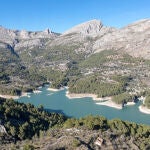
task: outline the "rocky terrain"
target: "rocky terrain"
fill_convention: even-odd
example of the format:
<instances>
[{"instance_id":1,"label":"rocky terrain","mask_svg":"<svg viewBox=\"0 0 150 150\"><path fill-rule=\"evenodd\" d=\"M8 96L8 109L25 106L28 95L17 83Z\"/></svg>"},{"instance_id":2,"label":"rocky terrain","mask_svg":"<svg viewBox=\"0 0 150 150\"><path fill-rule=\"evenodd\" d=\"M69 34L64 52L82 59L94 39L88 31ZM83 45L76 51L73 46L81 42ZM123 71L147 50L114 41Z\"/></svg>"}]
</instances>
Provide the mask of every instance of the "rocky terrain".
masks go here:
<instances>
[{"instance_id":1,"label":"rocky terrain","mask_svg":"<svg viewBox=\"0 0 150 150\"><path fill-rule=\"evenodd\" d=\"M102 22L97 20L92 20L78 25L66 31L62 34L55 33L48 29L44 31L33 32L31 31L20 31L7 29L1 26L0 29L0 40L1 64L0 69L2 73L0 78L1 80L1 88L8 89L14 87L14 85L19 89L29 89L30 87L35 88L43 83L54 79L53 73L56 71L62 76L56 82L62 86L63 78L68 81L72 79L72 76L78 76L82 77L96 73L103 77L103 81L106 82L111 81L111 75L123 75L132 76L133 79L127 90L136 94L136 92L140 93L149 88L150 83L149 79L150 75L149 73L150 55L150 19L144 19L119 29L117 28L104 26ZM24 77L28 75L28 79ZM54 87L56 87L56 83Z\"/></svg>"},{"instance_id":2,"label":"rocky terrain","mask_svg":"<svg viewBox=\"0 0 150 150\"><path fill-rule=\"evenodd\" d=\"M18 149L25 147L25 145L32 145L33 148L34 146L34 149L45 150L109 150L123 149L130 150L137 150L142 149L137 145L139 145L135 138L133 137L128 137L127 139L125 135L118 135L110 131L100 132L102 131L95 131L84 129L68 128L70 129L53 129L49 131L48 136L46 135L40 138L35 138L32 140L28 140L21 142L20 140L16 145L12 144L2 145L0 149L5 150L5 148L3 147ZM149 148L149 145L145 146L146 150L150 149Z\"/></svg>"},{"instance_id":3,"label":"rocky terrain","mask_svg":"<svg viewBox=\"0 0 150 150\"><path fill-rule=\"evenodd\" d=\"M34 32L22 30L23 31L13 30L7 29L1 26L0 29L0 41L4 43L8 44L14 48L14 50L18 50L22 48L28 49L28 48L32 49L32 48L37 46L40 47L45 46L45 48L49 48L54 45L61 45L70 44L76 41L77 42L76 44L80 43L84 44L84 49L85 53L87 51L86 47L86 43L82 43L82 42L86 41L87 43L92 40L91 45L91 51L95 53L104 50L119 50L124 51L134 56L138 57L149 58L149 51L150 35L150 20L148 19L144 19L133 23L128 25L128 26L118 29L119 28L108 27L104 26L100 21L96 20L92 20L78 25L66 31L62 34L55 33L47 29L44 31ZM48 40L43 40L46 39Z\"/></svg>"},{"instance_id":4,"label":"rocky terrain","mask_svg":"<svg viewBox=\"0 0 150 150\"><path fill-rule=\"evenodd\" d=\"M77 54L81 52L87 54L97 53L104 50L117 50L121 52L123 51L135 57L141 57L145 59L150 59L149 55L150 49L149 50L150 36L150 19L144 19L131 24L125 27L118 29L119 28L108 27L104 26L103 23L97 20L92 20L78 25L66 31L62 34L55 33L48 29L44 31L34 32L22 30L23 31L13 30L7 29L1 26L0 29L0 40L1 42L0 47L4 47L8 46L19 54L23 53L27 51L31 50L31 52L36 49L43 49L42 54L41 52L40 57L43 57L45 51L50 53L52 49L57 47L57 49L60 53L65 46L66 50L69 46L74 47L73 49ZM28 52L29 57L32 55Z\"/></svg>"},{"instance_id":5,"label":"rocky terrain","mask_svg":"<svg viewBox=\"0 0 150 150\"><path fill-rule=\"evenodd\" d=\"M70 90L80 92L82 87L82 92L93 92L90 94L96 94L102 86L102 91L105 96L111 95L109 88L113 86L115 94L129 94L136 97L141 95L145 97L148 92L150 97L150 41L150 19L144 19L131 24L125 27L119 29L117 28L104 26L102 22L97 20L92 20L78 25L66 31L62 34L55 33L48 29L36 32L28 31L11 30L0 26L0 94L5 95L21 95L21 92L31 92L45 83L52 81L51 85L55 88L59 88L62 86L70 85ZM149 149L149 127L129 123L115 120L109 122L107 128L101 127L100 120L93 121L89 121L89 118L81 120L68 121L63 128L50 128L50 130L39 133L43 129L40 125L38 130L34 130L39 134L39 137L34 136L30 141L24 141L28 135L25 129L30 129L38 124L39 118L35 118L29 117L30 123L19 121L23 123L23 128L19 128L25 133L23 139L21 134L18 136L18 130L15 125L16 121L13 121L14 117L18 118L21 114L26 116L26 110L23 114L23 109L17 108L20 104L16 104L16 110L13 111L14 107L8 100L8 105L4 105L0 105L0 112L5 112L4 120L7 131L12 137L0 135L2 144L0 145L0 149L21 149L25 147L32 149L54 149L113 149ZM28 107L24 106L26 108L30 107L33 109L32 113L27 113L34 116L38 111L34 107L29 104ZM11 144L15 141L8 141L20 136L20 138L16 144ZM1 134L5 130L3 124L0 123ZM146 102L150 108L150 98ZM46 120L44 112L40 115ZM126 82L123 82L123 79L130 79ZM115 93L116 88L120 93ZM115 87L122 87L119 90ZM7 112L3 109L6 106ZM101 87L97 89L94 87ZM10 129L10 123L12 124Z\"/></svg>"},{"instance_id":6,"label":"rocky terrain","mask_svg":"<svg viewBox=\"0 0 150 150\"><path fill-rule=\"evenodd\" d=\"M69 118L61 114L49 112L44 109L42 105L35 107L34 105L21 103L17 101L13 101L12 99L6 99L0 98L0 150L22 150L32 150L36 149L41 150L101 150L99 149L109 150L123 149L130 150L149 150L150 146L150 126L119 120L121 119L115 119L109 120L102 116L95 116L89 115L79 119L75 118Z\"/></svg>"}]
</instances>

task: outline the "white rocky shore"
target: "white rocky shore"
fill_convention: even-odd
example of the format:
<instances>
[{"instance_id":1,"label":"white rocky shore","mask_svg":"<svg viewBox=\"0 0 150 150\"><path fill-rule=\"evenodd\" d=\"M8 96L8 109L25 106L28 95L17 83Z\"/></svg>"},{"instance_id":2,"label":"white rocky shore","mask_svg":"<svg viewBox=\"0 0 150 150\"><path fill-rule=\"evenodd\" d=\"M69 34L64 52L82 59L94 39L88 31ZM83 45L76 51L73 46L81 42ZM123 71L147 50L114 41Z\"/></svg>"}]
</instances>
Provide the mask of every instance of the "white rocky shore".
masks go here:
<instances>
[{"instance_id":1,"label":"white rocky shore","mask_svg":"<svg viewBox=\"0 0 150 150\"><path fill-rule=\"evenodd\" d=\"M137 104L134 102L126 102L128 103L124 105L126 106L131 106Z\"/></svg>"},{"instance_id":2,"label":"white rocky shore","mask_svg":"<svg viewBox=\"0 0 150 150\"><path fill-rule=\"evenodd\" d=\"M85 94L87 93L77 94L73 93L69 93L69 91L66 92L66 97L70 98L68 99L72 99L81 98L90 97L94 100L98 102L95 103L98 105L104 105L110 107L112 107L118 109L122 109L122 105L121 105L114 103L111 99L113 98L109 97L98 98L97 95L93 94L88 94L90 93Z\"/></svg>"},{"instance_id":3,"label":"white rocky shore","mask_svg":"<svg viewBox=\"0 0 150 150\"><path fill-rule=\"evenodd\" d=\"M28 93L24 92L19 96L15 96L9 95L4 95L0 94L0 97L8 99L12 99L10 98L15 99L19 99L21 97L28 96Z\"/></svg>"},{"instance_id":4,"label":"white rocky shore","mask_svg":"<svg viewBox=\"0 0 150 150\"><path fill-rule=\"evenodd\" d=\"M149 109L146 107L142 105L139 106L139 111L146 114L150 114L150 109ZM146 97L143 97L143 96L138 99L141 100L143 103L144 105Z\"/></svg>"},{"instance_id":5,"label":"white rocky shore","mask_svg":"<svg viewBox=\"0 0 150 150\"><path fill-rule=\"evenodd\" d=\"M96 104L101 105L102 105L115 108L118 109L122 109L122 105L121 104L117 104L112 101L113 100L108 100L108 101L96 103Z\"/></svg>"},{"instance_id":6,"label":"white rocky shore","mask_svg":"<svg viewBox=\"0 0 150 150\"><path fill-rule=\"evenodd\" d=\"M43 92L39 90L34 90L33 93L37 94Z\"/></svg>"},{"instance_id":7,"label":"white rocky shore","mask_svg":"<svg viewBox=\"0 0 150 150\"><path fill-rule=\"evenodd\" d=\"M55 92L60 91L65 89L63 88L58 89L52 88L48 88L47 90Z\"/></svg>"},{"instance_id":8,"label":"white rocky shore","mask_svg":"<svg viewBox=\"0 0 150 150\"><path fill-rule=\"evenodd\" d=\"M74 93L69 93L69 91L66 92L66 97L68 97L70 99L83 98L90 97L94 100L98 102L95 103L98 105L104 105L110 107L112 107L117 109L121 109L124 107L120 104L115 104L117 103L113 102L111 97L108 97L98 98L96 94L82 93L78 94ZM135 102L128 102L128 103L124 105L126 106L130 106L135 105Z\"/></svg>"},{"instance_id":9,"label":"white rocky shore","mask_svg":"<svg viewBox=\"0 0 150 150\"><path fill-rule=\"evenodd\" d=\"M111 100L111 97L98 98L96 94L82 93L78 94L74 93L69 93L69 91L66 92L66 97L68 97L70 99L83 98L90 97L94 100L96 101L100 101Z\"/></svg>"},{"instance_id":10,"label":"white rocky shore","mask_svg":"<svg viewBox=\"0 0 150 150\"><path fill-rule=\"evenodd\" d=\"M150 114L150 109L147 108L141 105L140 107L139 105L139 111L146 114Z\"/></svg>"}]
</instances>

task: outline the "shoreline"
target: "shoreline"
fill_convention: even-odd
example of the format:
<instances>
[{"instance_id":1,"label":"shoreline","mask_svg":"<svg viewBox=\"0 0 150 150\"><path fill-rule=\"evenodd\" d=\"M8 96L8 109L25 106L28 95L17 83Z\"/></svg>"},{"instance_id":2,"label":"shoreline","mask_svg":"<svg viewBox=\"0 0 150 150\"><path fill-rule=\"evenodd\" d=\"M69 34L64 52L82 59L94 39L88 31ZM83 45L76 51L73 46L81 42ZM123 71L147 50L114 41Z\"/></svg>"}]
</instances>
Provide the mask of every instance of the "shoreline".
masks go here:
<instances>
[{"instance_id":1,"label":"shoreline","mask_svg":"<svg viewBox=\"0 0 150 150\"><path fill-rule=\"evenodd\" d=\"M96 94L84 93L77 94L75 93L69 93L69 91L66 92L66 97L70 99L83 98L87 98L87 97L91 98L95 101L100 101L111 100L111 97L98 98Z\"/></svg>"},{"instance_id":2,"label":"shoreline","mask_svg":"<svg viewBox=\"0 0 150 150\"><path fill-rule=\"evenodd\" d=\"M108 101L96 103L98 105L102 105L115 108L118 109L122 109L123 108L121 104L117 104L112 101L113 100L108 100Z\"/></svg>"},{"instance_id":3,"label":"shoreline","mask_svg":"<svg viewBox=\"0 0 150 150\"><path fill-rule=\"evenodd\" d=\"M82 93L81 94L69 93L69 91L66 92L66 97L70 99L83 98L89 97L93 99L93 100L98 102L95 104L99 105L102 105L115 108L118 109L122 109L122 105L117 104L113 102L111 97L108 97L98 98L96 94Z\"/></svg>"},{"instance_id":4,"label":"shoreline","mask_svg":"<svg viewBox=\"0 0 150 150\"><path fill-rule=\"evenodd\" d=\"M134 102L126 102L128 103L123 105L125 106L131 106L137 104Z\"/></svg>"},{"instance_id":5,"label":"shoreline","mask_svg":"<svg viewBox=\"0 0 150 150\"><path fill-rule=\"evenodd\" d=\"M19 99L20 96L16 96L8 95L1 95L0 93L0 97L2 98L9 99L13 98L11 99Z\"/></svg>"},{"instance_id":6,"label":"shoreline","mask_svg":"<svg viewBox=\"0 0 150 150\"><path fill-rule=\"evenodd\" d=\"M34 90L33 93L36 94L43 92L39 90Z\"/></svg>"},{"instance_id":7,"label":"shoreline","mask_svg":"<svg viewBox=\"0 0 150 150\"><path fill-rule=\"evenodd\" d=\"M89 97L93 99L93 100L98 102L95 104L99 105L102 105L115 108L118 109L122 109L122 105L120 104L118 104L114 103L111 99L113 98L109 97L105 97L101 98L102 97L98 98L96 94L92 94L86 93L88 94L81 93L83 94L78 94L72 93L70 94L68 90L66 93L66 97L70 98L68 99L84 98ZM131 105L130 103L129 105Z\"/></svg>"},{"instance_id":8,"label":"shoreline","mask_svg":"<svg viewBox=\"0 0 150 150\"><path fill-rule=\"evenodd\" d=\"M141 105L140 107L139 105L139 111L146 114L150 114L150 109L147 108Z\"/></svg>"},{"instance_id":9,"label":"shoreline","mask_svg":"<svg viewBox=\"0 0 150 150\"><path fill-rule=\"evenodd\" d=\"M70 99L83 98L89 97L93 99L93 100L98 102L95 104L99 105L102 105L115 108L118 109L122 109L123 108L122 105L117 104L113 102L111 97L108 97L98 98L96 94L82 93L81 94L69 93L69 91L66 92L66 97ZM132 104L127 104L130 105Z\"/></svg>"},{"instance_id":10,"label":"shoreline","mask_svg":"<svg viewBox=\"0 0 150 150\"><path fill-rule=\"evenodd\" d=\"M60 91L65 89L63 88L58 89L52 88L48 88L47 90L55 92Z\"/></svg>"},{"instance_id":11,"label":"shoreline","mask_svg":"<svg viewBox=\"0 0 150 150\"><path fill-rule=\"evenodd\" d=\"M146 114L150 114L150 109L149 109L146 107L142 105L139 106L139 111ZM145 102L145 97L142 97L141 100L144 105Z\"/></svg>"},{"instance_id":12,"label":"shoreline","mask_svg":"<svg viewBox=\"0 0 150 150\"><path fill-rule=\"evenodd\" d=\"M0 94L0 97L8 99L12 99L10 98L15 99L20 99L18 98L28 96L28 93L26 92L24 92L19 96L15 95L17 96L8 95L4 95Z\"/></svg>"}]
</instances>

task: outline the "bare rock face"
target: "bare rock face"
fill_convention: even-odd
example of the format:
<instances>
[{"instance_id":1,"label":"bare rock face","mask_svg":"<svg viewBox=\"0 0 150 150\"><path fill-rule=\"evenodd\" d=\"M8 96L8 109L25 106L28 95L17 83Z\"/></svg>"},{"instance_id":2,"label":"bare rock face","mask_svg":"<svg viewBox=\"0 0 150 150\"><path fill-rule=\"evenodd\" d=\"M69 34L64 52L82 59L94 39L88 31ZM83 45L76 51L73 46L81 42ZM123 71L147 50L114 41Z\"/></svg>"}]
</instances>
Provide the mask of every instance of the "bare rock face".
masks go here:
<instances>
[{"instance_id":1,"label":"bare rock face","mask_svg":"<svg viewBox=\"0 0 150 150\"><path fill-rule=\"evenodd\" d=\"M99 39L95 41L93 48L95 52L99 52L103 50L109 49L116 50L121 50L126 52L131 55L135 57L142 57L148 59L150 59L150 21L149 19L145 20L147 19L136 22L125 27L106 34L102 37L98 38Z\"/></svg>"},{"instance_id":2,"label":"bare rock face","mask_svg":"<svg viewBox=\"0 0 150 150\"><path fill-rule=\"evenodd\" d=\"M33 39L29 40L23 40L16 44L14 48L16 49L14 50L20 50L18 49L25 48L32 49L32 48L37 46L40 47L42 46L42 43L40 39Z\"/></svg>"},{"instance_id":3,"label":"bare rock face","mask_svg":"<svg viewBox=\"0 0 150 150\"><path fill-rule=\"evenodd\" d=\"M11 45L11 46L21 47L22 44L22 47L25 47L25 43L28 45L27 46L33 45L31 46L37 45L35 46L41 45L41 44L38 39L52 39L58 36L54 33L49 30L51 29L47 29L44 31L32 32L24 30L18 31L20 30L12 30L4 28L5 27L0 26L0 41ZM26 41L29 40L29 42ZM25 40L25 42L24 41L22 40ZM34 44L31 44L32 43ZM18 43L18 46L17 45Z\"/></svg>"},{"instance_id":4,"label":"bare rock face","mask_svg":"<svg viewBox=\"0 0 150 150\"><path fill-rule=\"evenodd\" d=\"M94 35L98 34L103 26L101 22L98 20L92 20L87 22L86 22L78 25L69 30L64 33L64 35L72 33L77 33L81 34L94 36Z\"/></svg>"},{"instance_id":5,"label":"bare rock face","mask_svg":"<svg viewBox=\"0 0 150 150\"><path fill-rule=\"evenodd\" d=\"M7 48L7 44L0 42L0 48Z\"/></svg>"},{"instance_id":6,"label":"bare rock face","mask_svg":"<svg viewBox=\"0 0 150 150\"><path fill-rule=\"evenodd\" d=\"M101 22L101 21L96 20L92 20L78 25L72 28L65 32L61 35L56 34L50 31L50 29L47 29L43 31L35 32L31 32L23 30L23 31L14 30L10 30L0 26L0 41L14 47L15 50L18 50L22 48L29 48L45 46L48 50L49 48L59 46L60 50L62 46L63 47L72 46L79 48L75 48L76 53L77 52L81 51L86 53L87 52L88 54L97 53L104 50L114 50L126 52L131 55L135 57L142 57L146 59L150 59L150 19L144 19L137 22L131 24L125 27L120 29L109 27L104 26Z\"/></svg>"},{"instance_id":7,"label":"bare rock face","mask_svg":"<svg viewBox=\"0 0 150 150\"><path fill-rule=\"evenodd\" d=\"M120 29L109 27L103 26L101 22L97 20L94 20L83 23L76 26L65 32L61 35L54 39L53 42L49 42L47 43L48 47L54 46L57 45L61 46L66 45L64 46L71 45L77 43L79 43L83 45L89 45L87 46L83 46L82 51L87 52L85 51L90 51L96 53L97 53L104 50L114 50L127 52L129 54L135 57L142 57L146 59L150 59L150 21L149 19L145 19L131 24L125 27ZM75 51L80 51L80 49L76 49Z\"/></svg>"},{"instance_id":8,"label":"bare rock face","mask_svg":"<svg viewBox=\"0 0 150 150\"><path fill-rule=\"evenodd\" d=\"M62 46L79 45L83 45L82 49L82 51L80 46L80 48L75 50L76 52L83 51L86 53L89 53L89 51L92 51L93 40L94 41L96 40L98 36L100 37L106 34L114 31L118 29L116 29L111 27L107 27L103 26L103 24L98 20L92 20L78 25L65 32L61 35L56 38L51 42L47 42L47 47L56 46Z\"/></svg>"},{"instance_id":9,"label":"bare rock face","mask_svg":"<svg viewBox=\"0 0 150 150\"><path fill-rule=\"evenodd\" d=\"M11 30L4 28L1 26L0 27L0 41L7 43L12 44L16 36L16 32L15 34L16 31Z\"/></svg>"},{"instance_id":10,"label":"bare rock face","mask_svg":"<svg viewBox=\"0 0 150 150\"><path fill-rule=\"evenodd\" d=\"M0 133L6 133L7 134L5 127L2 125L0 125Z\"/></svg>"},{"instance_id":11,"label":"bare rock face","mask_svg":"<svg viewBox=\"0 0 150 150\"><path fill-rule=\"evenodd\" d=\"M144 19L139 21L138 21L131 24L123 28L122 29L129 32L141 32L146 31L150 33L150 20L148 19Z\"/></svg>"}]
</instances>

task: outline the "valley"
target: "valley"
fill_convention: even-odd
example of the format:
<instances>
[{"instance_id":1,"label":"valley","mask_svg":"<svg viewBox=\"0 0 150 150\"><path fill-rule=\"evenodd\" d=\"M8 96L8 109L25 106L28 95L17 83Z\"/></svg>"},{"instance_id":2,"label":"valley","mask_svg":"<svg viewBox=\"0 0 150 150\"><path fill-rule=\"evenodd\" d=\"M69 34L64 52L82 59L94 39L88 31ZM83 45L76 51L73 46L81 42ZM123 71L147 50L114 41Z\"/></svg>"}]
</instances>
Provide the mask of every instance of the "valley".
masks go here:
<instances>
[{"instance_id":1,"label":"valley","mask_svg":"<svg viewBox=\"0 0 150 150\"><path fill-rule=\"evenodd\" d=\"M22 92L31 92L46 83L51 82L51 87L58 89L64 86L69 86L69 93L85 93L96 94L100 97L105 97L109 96L117 98L117 95L121 94L130 97L128 101L136 101L136 97L149 96L149 87L150 83L149 76L150 61L148 56L149 54L149 25L150 21L148 20L141 20L131 24L123 28L119 29L104 26L99 20L92 20L78 25L62 34L55 33L47 29L44 31L32 32L25 31L11 30L1 27L0 28L0 40L1 60L0 95L21 95ZM124 98L119 100L122 104L127 103ZM149 99L146 99L145 105L149 108ZM123 78L127 78L127 81L123 81Z\"/></svg>"},{"instance_id":2,"label":"valley","mask_svg":"<svg viewBox=\"0 0 150 150\"><path fill-rule=\"evenodd\" d=\"M150 19L145 19L133 23L121 28L117 28L104 26L102 22L98 20L93 20L85 22L74 27L61 34L53 32L49 29L41 31L10 30L0 26L0 97L5 97L0 99L0 149L31 149L51 149L110 149L149 149L149 135L150 89L150 32ZM10 97L20 99L9 99Z\"/></svg>"}]
</instances>

